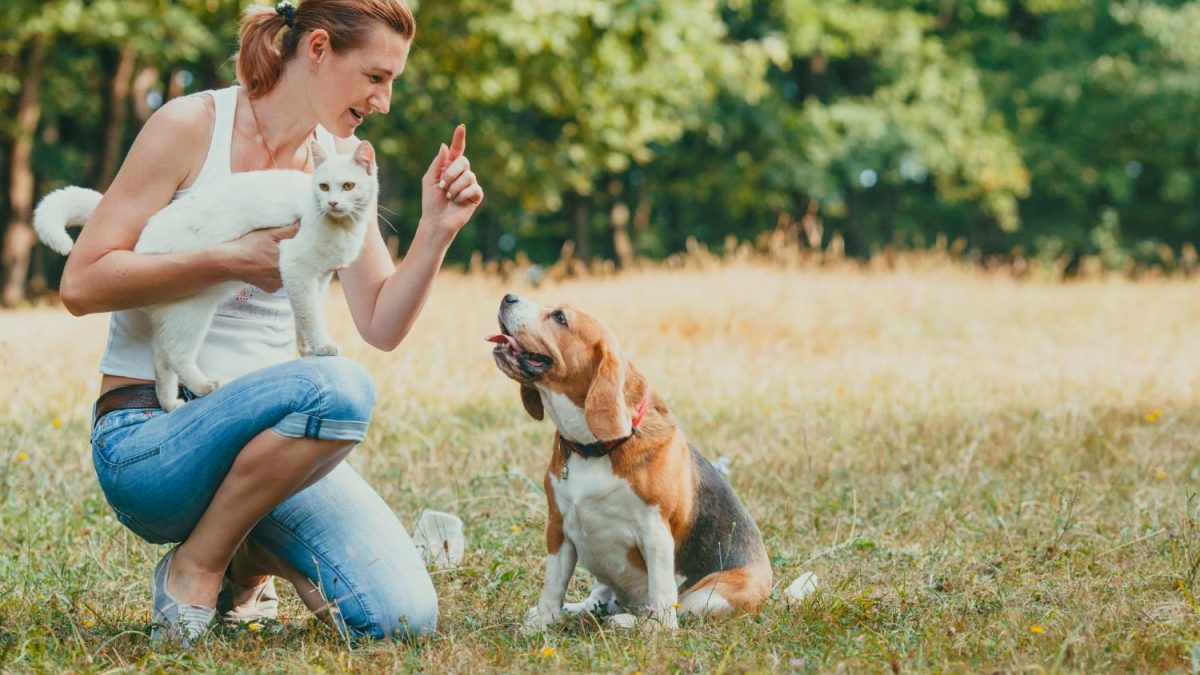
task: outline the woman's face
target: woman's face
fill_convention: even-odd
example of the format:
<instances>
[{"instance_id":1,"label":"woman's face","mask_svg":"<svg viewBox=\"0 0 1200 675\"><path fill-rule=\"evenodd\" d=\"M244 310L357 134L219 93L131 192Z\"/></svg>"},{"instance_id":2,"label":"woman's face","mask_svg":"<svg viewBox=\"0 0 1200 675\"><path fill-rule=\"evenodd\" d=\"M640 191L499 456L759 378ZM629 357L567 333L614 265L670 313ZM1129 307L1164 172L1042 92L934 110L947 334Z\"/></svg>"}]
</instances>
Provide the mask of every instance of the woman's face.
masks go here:
<instances>
[{"instance_id":1,"label":"woman's face","mask_svg":"<svg viewBox=\"0 0 1200 675\"><path fill-rule=\"evenodd\" d=\"M387 113L390 108L392 84L405 68L411 41L383 25L377 25L360 48L338 54L327 46L316 63L312 105L320 124L333 134L342 138L352 136L367 114L375 112Z\"/></svg>"}]
</instances>

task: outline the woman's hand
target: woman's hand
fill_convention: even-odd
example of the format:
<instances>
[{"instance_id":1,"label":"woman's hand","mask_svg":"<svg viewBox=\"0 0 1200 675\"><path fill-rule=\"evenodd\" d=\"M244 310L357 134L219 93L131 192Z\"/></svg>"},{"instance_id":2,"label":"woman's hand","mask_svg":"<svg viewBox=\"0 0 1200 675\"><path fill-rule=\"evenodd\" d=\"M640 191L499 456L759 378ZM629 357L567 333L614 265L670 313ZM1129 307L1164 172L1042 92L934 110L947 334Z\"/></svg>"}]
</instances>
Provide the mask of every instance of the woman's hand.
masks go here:
<instances>
[{"instance_id":1,"label":"woman's hand","mask_svg":"<svg viewBox=\"0 0 1200 675\"><path fill-rule=\"evenodd\" d=\"M279 270L279 242L293 237L298 233L299 220L290 225L279 227L256 230L224 244L220 245L222 259L228 268L231 277L257 287L269 293L277 292L282 286Z\"/></svg>"},{"instance_id":2,"label":"woman's hand","mask_svg":"<svg viewBox=\"0 0 1200 675\"><path fill-rule=\"evenodd\" d=\"M455 130L449 149L443 144L422 180L422 221L432 227L448 243L469 220L484 198L483 191L470 167L469 159L465 156L466 136L466 126L460 124Z\"/></svg>"}]
</instances>

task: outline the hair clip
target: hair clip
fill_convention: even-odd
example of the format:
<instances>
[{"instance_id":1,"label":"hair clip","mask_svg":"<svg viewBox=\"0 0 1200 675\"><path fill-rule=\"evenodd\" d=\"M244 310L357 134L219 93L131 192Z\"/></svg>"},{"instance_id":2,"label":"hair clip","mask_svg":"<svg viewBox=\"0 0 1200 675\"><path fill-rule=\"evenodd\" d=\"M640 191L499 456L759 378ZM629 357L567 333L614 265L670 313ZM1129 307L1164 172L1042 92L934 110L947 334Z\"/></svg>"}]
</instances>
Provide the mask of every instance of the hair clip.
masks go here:
<instances>
[{"instance_id":1,"label":"hair clip","mask_svg":"<svg viewBox=\"0 0 1200 675\"><path fill-rule=\"evenodd\" d=\"M283 0L275 5L275 9L276 13L284 16L285 20L285 25L289 28L295 28L295 8L291 3L286 0Z\"/></svg>"}]
</instances>

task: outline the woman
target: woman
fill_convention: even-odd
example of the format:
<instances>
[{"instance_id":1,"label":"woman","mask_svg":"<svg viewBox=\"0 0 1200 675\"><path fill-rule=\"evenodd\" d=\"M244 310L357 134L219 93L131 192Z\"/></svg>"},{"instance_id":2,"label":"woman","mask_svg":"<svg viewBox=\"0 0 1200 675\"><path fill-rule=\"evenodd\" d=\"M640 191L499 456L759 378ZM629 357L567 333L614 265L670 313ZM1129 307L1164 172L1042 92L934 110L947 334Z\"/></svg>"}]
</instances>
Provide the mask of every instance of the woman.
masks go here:
<instances>
[{"instance_id":1,"label":"woman","mask_svg":"<svg viewBox=\"0 0 1200 675\"><path fill-rule=\"evenodd\" d=\"M153 634L187 644L205 632L218 607L227 621L274 618L277 604L272 576L287 578L312 610L346 635L406 638L430 633L436 626L437 603L429 576L406 531L380 497L342 459L364 435L374 401L373 381L359 365L339 357L296 358L290 309L277 270L279 240L295 235L295 224L255 232L214 248L177 254L143 255L131 251L149 216L196 185L227 173L274 168L312 171L310 140L345 154L355 147L354 131L368 113L389 111L392 82L404 69L415 30L412 14L402 0L307 0L297 7L250 8L243 19L237 65L240 86L173 99L154 114L138 135L117 177L83 230L65 268L60 294L72 314L114 311L93 430L93 454L100 485L120 521L148 542L182 542L163 557L153 574ZM421 219L409 253L395 266L376 227L369 228L362 255L339 275L355 326L365 341L383 351L395 348L416 320L450 243L484 198L465 155L465 129L459 126L448 149L444 144L423 178ZM184 297L216 282L245 281L245 288L221 307L201 350L199 363L204 372L233 381L167 415L159 408L152 389L153 353L133 308Z\"/></svg>"}]
</instances>

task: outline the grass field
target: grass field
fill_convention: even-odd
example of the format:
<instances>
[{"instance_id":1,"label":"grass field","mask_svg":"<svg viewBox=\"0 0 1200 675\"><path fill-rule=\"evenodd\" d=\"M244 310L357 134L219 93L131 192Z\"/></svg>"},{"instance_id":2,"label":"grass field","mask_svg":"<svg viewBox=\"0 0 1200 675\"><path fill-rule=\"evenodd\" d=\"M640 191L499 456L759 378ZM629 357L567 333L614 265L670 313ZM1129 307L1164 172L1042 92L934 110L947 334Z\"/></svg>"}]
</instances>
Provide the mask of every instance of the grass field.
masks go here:
<instances>
[{"instance_id":1,"label":"grass field","mask_svg":"<svg viewBox=\"0 0 1200 675\"><path fill-rule=\"evenodd\" d=\"M331 304L344 350L371 369L381 394L371 432L350 460L410 525L423 507L452 511L465 520L469 542L463 567L434 573L442 610L438 636L417 645L345 644L332 631L312 622L288 588L282 629L226 632L187 652L148 646L149 573L163 549L142 543L114 522L96 485L86 436L107 317L72 318L62 309L38 309L0 315L0 670L207 669L472 672L541 670L663 671L1192 670L1200 666L1200 503L1195 494L1200 481L1200 284L1184 281L1035 283L949 268L867 272L734 266L697 270L659 270L531 288L445 273L412 335L394 353L374 353L355 339L341 303ZM579 622L542 637L522 637L516 626L541 589L545 506L540 481L552 430L524 415L515 385L495 370L487 343L499 298L510 288L546 303L569 301L604 319L706 456L731 458L731 481L762 528L778 582L772 600L759 615L689 623L677 634L614 633ZM821 576L819 593L799 608L778 600L782 587L806 570ZM586 594L587 574L579 571L568 597Z\"/></svg>"}]
</instances>

